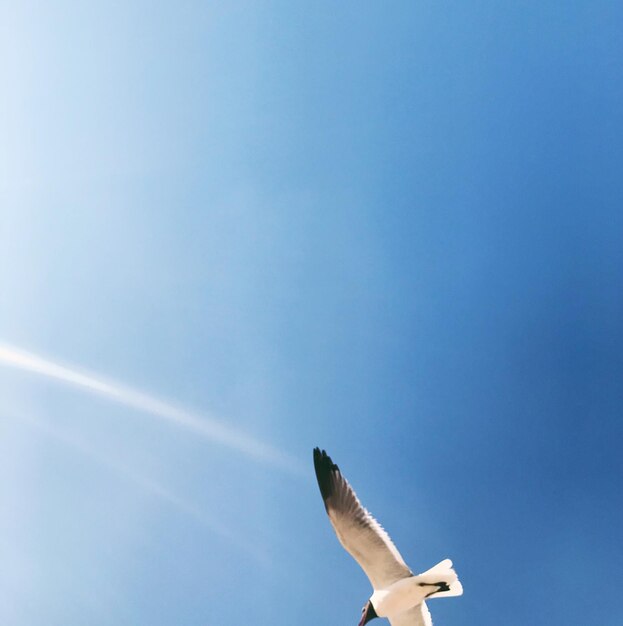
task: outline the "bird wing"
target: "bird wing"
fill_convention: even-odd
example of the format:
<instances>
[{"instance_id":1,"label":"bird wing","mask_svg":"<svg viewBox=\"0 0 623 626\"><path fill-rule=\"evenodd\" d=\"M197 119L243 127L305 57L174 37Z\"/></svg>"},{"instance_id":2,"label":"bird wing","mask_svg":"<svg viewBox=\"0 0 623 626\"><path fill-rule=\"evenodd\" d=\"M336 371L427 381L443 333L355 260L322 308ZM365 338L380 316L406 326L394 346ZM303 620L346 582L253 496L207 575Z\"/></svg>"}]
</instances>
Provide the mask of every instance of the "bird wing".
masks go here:
<instances>
[{"instance_id":1,"label":"bird wing","mask_svg":"<svg viewBox=\"0 0 623 626\"><path fill-rule=\"evenodd\" d=\"M336 465L323 449L314 448L314 463L316 475L327 513L341 544L361 566L375 589L382 589L403 578L413 575L387 533L361 504L355 493Z\"/></svg>"},{"instance_id":2,"label":"bird wing","mask_svg":"<svg viewBox=\"0 0 623 626\"><path fill-rule=\"evenodd\" d=\"M391 626L433 626L431 615L424 601L422 603L408 610L396 615L390 617L389 619Z\"/></svg>"}]
</instances>

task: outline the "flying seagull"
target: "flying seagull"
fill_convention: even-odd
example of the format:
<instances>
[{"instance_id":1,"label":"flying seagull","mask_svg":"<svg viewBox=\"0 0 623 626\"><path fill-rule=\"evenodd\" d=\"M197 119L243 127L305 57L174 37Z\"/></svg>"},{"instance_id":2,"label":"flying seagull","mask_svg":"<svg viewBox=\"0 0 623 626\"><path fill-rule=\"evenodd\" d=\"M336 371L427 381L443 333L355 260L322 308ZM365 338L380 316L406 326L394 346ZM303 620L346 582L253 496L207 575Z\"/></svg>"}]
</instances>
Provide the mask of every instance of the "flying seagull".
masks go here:
<instances>
[{"instance_id":1,"label":"flying seagull","mask_svg":"<svg viewBox=\"0 0 623 626\"><path fill-rule=\"evenodd\" d=\"M450 559L446 559L422 574L414 575L406 564L387 533L362 505L350 485L325 451L315 447L313 456L316 475L327 513L340 542L366 573L373 587L373 593L363 608L359 626L363 626L374 617L388 617L391 626L432 626L432 621L425 600L431 598L463 595L463 589Z\"/></svg>"}]
</instances>

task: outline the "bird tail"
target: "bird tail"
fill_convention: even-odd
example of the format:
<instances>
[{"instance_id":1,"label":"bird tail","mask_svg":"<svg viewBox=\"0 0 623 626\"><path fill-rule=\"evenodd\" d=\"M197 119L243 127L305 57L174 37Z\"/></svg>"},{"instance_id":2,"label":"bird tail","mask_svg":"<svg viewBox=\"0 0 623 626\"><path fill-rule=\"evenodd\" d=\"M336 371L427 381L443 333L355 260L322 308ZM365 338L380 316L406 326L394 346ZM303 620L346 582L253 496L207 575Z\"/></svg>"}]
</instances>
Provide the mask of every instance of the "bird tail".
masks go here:
<instances>
[{"instance_id":1,"label":"bird tail","mask_svg":"<svg viewBox=\"0 0 623 626\"><path fill-rule=\"evenodd\" d=\"M430 569L415 577L422 586L430 586L433 590L426 596L432 598L458 596L462 595L463 591L462 585L455 571L452 566L452 561L449 559L445 559Z\"/></svg>"}]
</instances>

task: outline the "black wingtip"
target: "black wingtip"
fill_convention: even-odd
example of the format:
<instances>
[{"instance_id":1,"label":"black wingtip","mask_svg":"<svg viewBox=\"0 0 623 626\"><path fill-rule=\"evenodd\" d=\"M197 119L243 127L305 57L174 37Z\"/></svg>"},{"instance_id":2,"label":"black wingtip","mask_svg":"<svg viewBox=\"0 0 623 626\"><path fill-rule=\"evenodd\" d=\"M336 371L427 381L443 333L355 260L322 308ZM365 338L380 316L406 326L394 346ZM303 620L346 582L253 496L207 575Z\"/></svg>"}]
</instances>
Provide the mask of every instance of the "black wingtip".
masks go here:
<instances>
[{"instance_id":1,"label":"black wingtip","mask_svg":"<svg viewBox=\"0 0 623 626\"><path fill-rule=\"evenodd\" d=\"M333 491L333 481L332 479L334 472L339 473L339 468L332 460L325 450L315 447L313 453L315 471L318 483L322 496L325 501L330 497Z\"/></svg>"}]
</instances>

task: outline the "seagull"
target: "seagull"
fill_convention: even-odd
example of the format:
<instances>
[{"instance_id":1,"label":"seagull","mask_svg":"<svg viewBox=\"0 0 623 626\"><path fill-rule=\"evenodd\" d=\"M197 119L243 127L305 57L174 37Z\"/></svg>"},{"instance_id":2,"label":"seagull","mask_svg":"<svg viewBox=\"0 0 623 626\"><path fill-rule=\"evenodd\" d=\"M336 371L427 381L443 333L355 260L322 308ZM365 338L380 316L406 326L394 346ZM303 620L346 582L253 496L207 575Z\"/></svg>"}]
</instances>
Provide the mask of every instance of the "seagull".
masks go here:
<instances>
[{"instance_id":1,"label":"seagull","mask_svg":"<svg viewBox=\"0 0 623 626\"><path fill-rule=\"evenodd\" d=\"M363 626L372 619L378 617L388 617L391 626L432 626L432 620L425 601L429 598L456 596L462 595L463 589L450 559L446 559L420 575L414 575L405 562L387 533L375 519L361 504L354 491L326 451L315 448L313 452L315 472L326 510L339 541L363 569L373 588L373 593L362 609L362 616L358 626Z\"/></svg>"}]
</instances>

